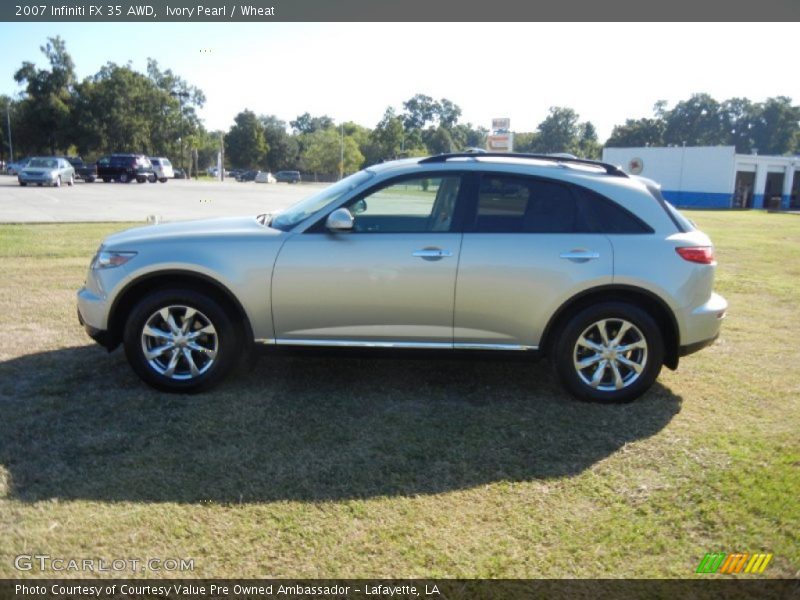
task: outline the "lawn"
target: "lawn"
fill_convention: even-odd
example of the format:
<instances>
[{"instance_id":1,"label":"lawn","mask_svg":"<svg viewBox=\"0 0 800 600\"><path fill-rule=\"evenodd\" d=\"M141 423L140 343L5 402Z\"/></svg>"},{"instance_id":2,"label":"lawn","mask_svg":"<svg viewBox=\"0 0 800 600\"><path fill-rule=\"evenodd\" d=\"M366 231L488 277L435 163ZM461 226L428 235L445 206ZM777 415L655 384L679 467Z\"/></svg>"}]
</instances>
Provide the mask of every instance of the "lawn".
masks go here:
<instances>
[{"instance_id":1,"label":"lawn","mask_svg":"<svg viewBox=\"0 0 800 600\"><path fill-rule=\"evenodd\" d=\"M713 237L718 249L718 291L729 299L730 311L718 344L683 360L677 373L665 370L650 393L631 405L603 406L574 402L560 390L546 363L264 355L253 368L208 394L190 397L160 394L145 387L128 367L120 350L110 355L91 343L77 323L74 297L98 242L121 224L0 225L0 577L20 576L12 564L19 553L68 558L186 558L195 561L192 573L148 572L146 576L237 577L678 577L691 577L706 552L773 552L765 577L796 577L800 571L800 443L800 375L797 368L800 283L800 216L755 212L693 212L688 215Z\"/></svg>"}]
</instances>

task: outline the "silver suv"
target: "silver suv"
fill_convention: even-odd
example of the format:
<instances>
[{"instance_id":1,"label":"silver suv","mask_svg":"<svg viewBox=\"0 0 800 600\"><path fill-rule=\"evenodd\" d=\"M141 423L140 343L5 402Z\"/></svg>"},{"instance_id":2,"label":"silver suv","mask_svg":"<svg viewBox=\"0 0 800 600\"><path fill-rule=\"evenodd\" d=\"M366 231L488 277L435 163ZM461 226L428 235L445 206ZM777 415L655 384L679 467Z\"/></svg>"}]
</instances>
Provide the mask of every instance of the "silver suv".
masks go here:
<instances>
[{"instance_id":1,"label":"silver suv","mask_svg":"<svg viewBox=\"0 0 800 600\"><path fill-rule=\"evenodd\" d=\"M558 156L464 153L401 160L372 166L277 214L157 225L116 233L105 240L92 260L85 287L78 292L79 319L92 337L110 350L122 343L131 366L142 379L158 389L181 392L203 391L219 382L255 342L282 347L306 346L501 351L549 356L564 387L579 399L611 402L632 401L650 388L664 364L675 370L680 357L710 344L718 335L728 303L712 291L716 263L710 239L664 200L653 183L631 177L612 165Z\"/></svg>"}]
</instances>

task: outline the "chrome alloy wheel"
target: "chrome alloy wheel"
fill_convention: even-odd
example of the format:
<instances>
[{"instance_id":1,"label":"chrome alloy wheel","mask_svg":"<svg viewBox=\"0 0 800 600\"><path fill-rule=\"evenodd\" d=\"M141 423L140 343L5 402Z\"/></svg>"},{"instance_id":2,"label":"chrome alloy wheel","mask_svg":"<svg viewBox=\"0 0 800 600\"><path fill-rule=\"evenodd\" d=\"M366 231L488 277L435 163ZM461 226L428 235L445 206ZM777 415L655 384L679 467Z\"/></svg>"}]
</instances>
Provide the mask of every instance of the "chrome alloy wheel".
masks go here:
<instances>
[{"instance_id":1,"label":"chrome alloy wheel","mask_svg":"<svg viewBox=\"0 0 800 600\"><path fill-rule=\"evenodd\" d=\"M573 351L573 363L578 376L586 385L601 391L616 391L629 387L639 378L647 364L648 352L647 341L639 328L627 320L618 318L607 318L595 322L585 329L578 338Z\"/></svg>"},{"instance_id":2,"label":"chrome alloy wheel","mask_svg":"<svg viewBox=\"0 0 800 600\"><path fill-rule=\"evenodd\" d=\"M152 369L161 375L176 380L190 380L207 372L215 362L218 353L219 339L216 329L207 316L191 307L182 305L170 305L155 312L148 318L142 330L141 337L142 351L147 362Z\"/></svg>"}]
</instances>

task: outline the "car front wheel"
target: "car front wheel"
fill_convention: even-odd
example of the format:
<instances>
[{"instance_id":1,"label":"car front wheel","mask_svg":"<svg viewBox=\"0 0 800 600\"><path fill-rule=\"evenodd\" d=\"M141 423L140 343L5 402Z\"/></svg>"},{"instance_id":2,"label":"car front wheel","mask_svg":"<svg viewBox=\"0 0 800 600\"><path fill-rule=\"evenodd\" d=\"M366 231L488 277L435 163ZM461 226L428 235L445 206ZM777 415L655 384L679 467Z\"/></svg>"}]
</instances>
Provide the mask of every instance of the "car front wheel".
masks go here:
<instances>
[{"instance_id":1,"label":"car front wheel","mask_svg":"<svg viewBox=\"0 0 800 600\"><path fill-rule=\"evenodd\" d=\"M660 329L652 317L644 310L636 306L622 302L606 302L584 309L573 316L566 324L557 340L554 353L555 369L562 383L570 393L582 400L613 403L633 401L647 391L652 385L660 372L663 363L664 347Z\"/></svg>"},{"instance_id":2,"label":"car front wheel","mask_svg":"<svg viewBox=\"0 0 800 600\"><path fill-rule=\"evenodd\" d=\"M194 290L171 289L155 291L143 299L132 311L127 321L124 333L124 345L127 358L135 372L148 384L158 389L170 392L199 392L210 388L219 383L235 364L241 348L241 341L237 328L228 314L216 301Z\"/></svg>"}]
</instances>

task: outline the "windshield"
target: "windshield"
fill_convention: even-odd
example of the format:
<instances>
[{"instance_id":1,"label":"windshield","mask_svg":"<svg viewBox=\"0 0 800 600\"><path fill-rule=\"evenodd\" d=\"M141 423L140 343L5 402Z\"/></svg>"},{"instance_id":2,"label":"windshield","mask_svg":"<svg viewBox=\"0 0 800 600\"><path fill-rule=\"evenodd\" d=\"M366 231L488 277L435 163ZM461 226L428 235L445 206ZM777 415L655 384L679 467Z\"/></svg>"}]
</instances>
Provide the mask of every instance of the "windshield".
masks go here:
<instances>
[{"instance_id":1,"label":"windshield","mask_svg":"<svg viewBox=\"0 0 800 600\"><path fill-rule=\"evenodd\" d=\"M36 158L38 159L33 159L28 163L27 167L32 168L57 168L57 161L52 159L40 159Z\"/></svg>"},{"instance_id":2,"label":"windshield","mask_svg":"<svg viewBox=\"0 0 800 600\"><path fill-rule=\"evenodd\" d=\"M359 171L312 196L303 200L275 216L270 225L276 229L287 231L321 209L328 204L337 200L375 175L368 171Z\"/></svg>"}]
</instances>

